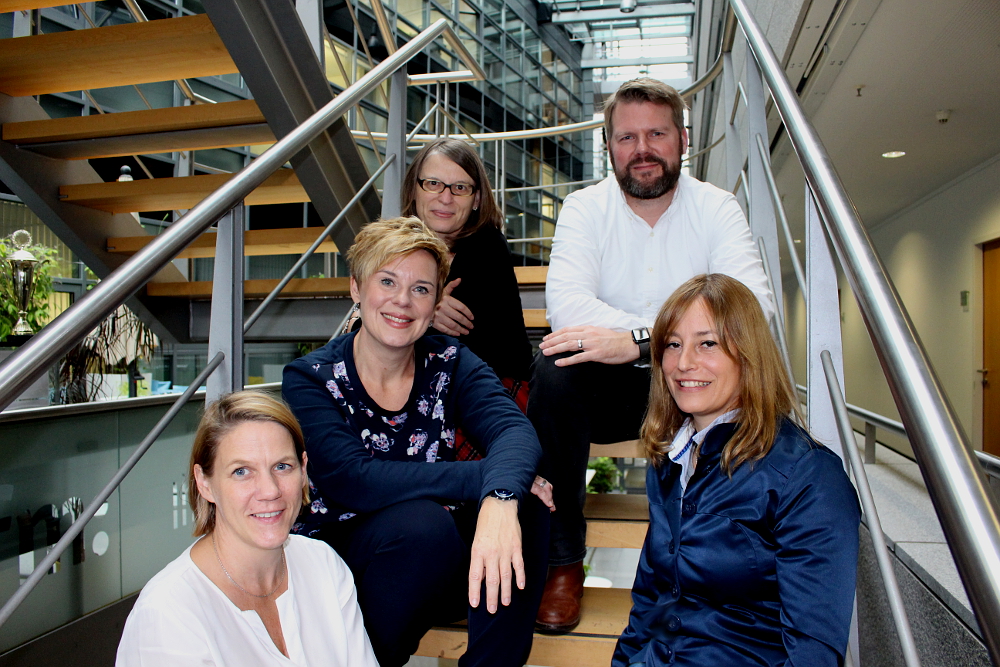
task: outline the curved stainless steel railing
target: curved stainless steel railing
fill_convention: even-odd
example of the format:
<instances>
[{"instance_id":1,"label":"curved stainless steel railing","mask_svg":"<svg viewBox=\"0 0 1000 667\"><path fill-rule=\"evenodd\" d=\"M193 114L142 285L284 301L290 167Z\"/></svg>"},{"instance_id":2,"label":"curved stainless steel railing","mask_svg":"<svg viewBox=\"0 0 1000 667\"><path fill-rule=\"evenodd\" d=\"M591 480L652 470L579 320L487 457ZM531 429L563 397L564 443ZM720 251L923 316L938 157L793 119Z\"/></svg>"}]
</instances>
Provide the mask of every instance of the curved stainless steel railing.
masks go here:
<instances>
[{"instance_id":1,"label":"curved stainless steel railing","mask_svg":"<svg viewBox=\"0 0 1000 667\"><path fill-rule=\"evenodd\" d=\"M853 290L914 449L920 467L993 661L1000 663L1000 523L977 468L968 439L935 374L909 316L849 198L816 131L809 122L770 45L743 0L729 0L765 80L822 215L823 223Z\"/></svg>"}]
</instances>

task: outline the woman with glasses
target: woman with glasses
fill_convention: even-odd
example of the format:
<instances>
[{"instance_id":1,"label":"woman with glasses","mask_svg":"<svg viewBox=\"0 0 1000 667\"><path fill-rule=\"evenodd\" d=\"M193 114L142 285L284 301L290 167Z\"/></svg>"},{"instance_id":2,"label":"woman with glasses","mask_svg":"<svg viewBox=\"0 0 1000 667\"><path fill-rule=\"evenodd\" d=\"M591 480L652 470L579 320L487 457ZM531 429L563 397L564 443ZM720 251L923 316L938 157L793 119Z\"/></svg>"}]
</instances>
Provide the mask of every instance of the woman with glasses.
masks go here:
<instances>
[{"instance_id":1,"label":"woman with glasses","mask_svg":"<svg viewBox=\"0 0 1000 667\"><path fill-rule=\"evenodd\" d=\"M464 141L443 137L428 144L417 155L404 176L401 197L403 215L419 217L449 248L452 263L444 295L435 312L432 327L438 332L456 337L491 367L523 410L527 401L527 381L530 377L531 349L525 329L519 292L509 249L502 231L504 220L492 192L484 165L474 150Z\"/></svg>"}]
</instances>

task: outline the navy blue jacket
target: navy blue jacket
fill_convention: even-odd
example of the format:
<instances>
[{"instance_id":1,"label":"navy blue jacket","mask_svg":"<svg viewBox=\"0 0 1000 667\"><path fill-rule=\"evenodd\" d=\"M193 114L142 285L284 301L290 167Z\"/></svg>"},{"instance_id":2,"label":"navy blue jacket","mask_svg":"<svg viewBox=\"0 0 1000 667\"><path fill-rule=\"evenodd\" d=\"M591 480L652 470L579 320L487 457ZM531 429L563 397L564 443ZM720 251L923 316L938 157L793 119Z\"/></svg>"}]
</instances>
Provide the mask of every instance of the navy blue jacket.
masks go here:
<instances>
[{"instance_id":1,"label":"navy blue jacket","mask_svg":"<svg viewBox=\"0 0 1000 667\"><path fill-rule=\"evenodd\" d=\"M647 471L650 523L634 586L630 623L618 641L612 665L619 667L642 661L649 667L662 665L831 667L842 663L848 639L855 589L860 515L857 496L838 456L810 439L802 429L785 419L771 451L761 460L740 465L730 479L720 467L721 451L736 429L736 423L715 426L703 443L695 472L682 496L680 481L681 466L668 461Z\"/></svg>"},{"instance_id":2,"label":"navy blue jacket","mask_svg":"<svg viewBox=\"0 0 1000 667\"><path fill-rule=\"evenodd\" d=\"M488 366L454 338L445 336L424 336L415 343L415 372L413 389L405 407L397 412L417 415L428 386L436 385L434 410L440 410L441 432L453 432L455 425L486 448L487 454L483 460L457 462L448 446L442 443L433 462L427 464L424 450L416 456L406 456L407 428L416 420L403 417L392 424L400 442L380 450L362 437L364 431L353 414L360 406L345 399L337 384L348 376L353 382L353 396L359 397L377 415L384 413L367 394L356 375L353 357L354 334L339 336L320 349L285 366L281 393L301 424L305 437L310 481L328 506L317 519L335 521L341 517L374 511L402 501L420 499L478 503L492 489L510 489L523 499L529 491L542 452L535 431ZM442 367L447 370L447 382L440 382Z\"/></svg>"}]
</instances>

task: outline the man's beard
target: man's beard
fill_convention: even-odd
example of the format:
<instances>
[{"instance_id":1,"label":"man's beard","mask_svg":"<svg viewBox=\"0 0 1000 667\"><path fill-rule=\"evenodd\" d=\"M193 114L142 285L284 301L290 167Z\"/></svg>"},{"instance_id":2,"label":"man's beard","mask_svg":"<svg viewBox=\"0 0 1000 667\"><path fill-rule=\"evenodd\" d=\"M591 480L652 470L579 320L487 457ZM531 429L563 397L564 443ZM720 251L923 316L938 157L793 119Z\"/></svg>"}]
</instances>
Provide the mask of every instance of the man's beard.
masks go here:
<instances>
[{"instance_id":1,"label":"man's beard","mask_svg":"<svg viewBox=\"0 0 1000 667\"><path fill-rule=\"evenodd\" d=\"M615 174L620 186L625 193L637 199L657 199L673 189L679 180L680 170L679 162L673 169L663 158L652 155L634 157L625 168L620 172L615 165ZM643 182L632 176L630 170L632 166L642 162L653 162L661 166L662 172L660 176L649 182Z\"/></svg>"}]
</instances>

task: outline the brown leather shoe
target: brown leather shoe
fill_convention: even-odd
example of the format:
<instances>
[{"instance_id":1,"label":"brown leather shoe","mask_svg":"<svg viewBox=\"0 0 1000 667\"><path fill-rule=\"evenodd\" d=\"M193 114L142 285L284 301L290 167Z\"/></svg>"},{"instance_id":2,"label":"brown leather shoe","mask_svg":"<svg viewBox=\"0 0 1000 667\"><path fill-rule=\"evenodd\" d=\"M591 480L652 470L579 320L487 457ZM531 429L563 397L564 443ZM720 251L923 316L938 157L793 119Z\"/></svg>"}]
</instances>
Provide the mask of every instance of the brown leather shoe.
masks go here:
<instances>
[{"instance_id":1,"label":"brown leather shoe","mask_svg":"<svg viewBox=\"0 0 1000 667\"><path fill-rule=\"evenodd\" d=\"M581 599L583 595L583 584L585 577L583 561L567 565L550 567L549 573L536 619L536 626L539 631L554 634L560 634L570 632L580 623Z\"/></svg>"}]
</instances>

